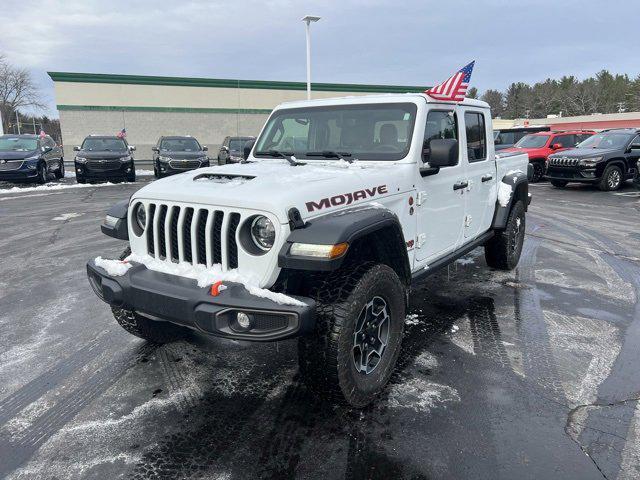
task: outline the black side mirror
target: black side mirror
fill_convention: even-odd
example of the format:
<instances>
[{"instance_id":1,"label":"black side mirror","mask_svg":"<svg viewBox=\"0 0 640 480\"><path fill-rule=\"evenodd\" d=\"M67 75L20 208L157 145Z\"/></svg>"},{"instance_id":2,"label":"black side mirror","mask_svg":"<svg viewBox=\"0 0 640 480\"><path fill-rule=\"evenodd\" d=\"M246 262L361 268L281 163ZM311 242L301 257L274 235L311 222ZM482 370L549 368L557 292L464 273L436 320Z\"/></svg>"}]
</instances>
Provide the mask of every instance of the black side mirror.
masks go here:
<instances>
[{"instance_id":1,"label":"black side mirror","mask_svg":"<svg viewBox=\"0 0 640 480\"><path fill-rule=\"evenodd\" d=\"M129 146L129 151L132 152L136 150L136 147L132 145Z\"/></svg>"},{"instance_id":2,"label":"black side mirror","mask_svg":"<svg viewBox=\"0 0 640 480\"><path fill-rule=\"evenodd\" d=\"M429 157L423 160L427 161L432 168L439 168L453 166L458 163L459 149L457 139L435 139L430 141L430 152Z\"/></svg>"},{"instance_id":3,"label":"black side mirror","mask_svg":"<svg viewBox=\"0 0 640 480\"><path fill-rule=\"evenodd\" d=\"M208 151L208 146L202 146L202 151Z\"/></svg>"},{"instance_id":4,"label":"black side mirror","mask_svg":"<svg viewBox=\"0 0 640 480\"><path fill-rule=\"evenodd\" d=\"M75 151L79 151L81 150L80 146L74 146L73 149Z\"/></svg>"},{"instance_id":5,"label":"black side mirror","mask_svg":"<svg viewBox=\"0 0 640 480\"><path fill-rule=\"evenodd\" d=\"M222 145L220 148L220 151L224 152L228 152L229 150L230 149L226 146Z\"/></svg>"},{"instance_id":6,"label":"black side mirror","mask_svg":"<svg viewBox=\"0 0 640 480\"><path fill-rule=\"evenodd\" d=\"M152 147L152 151L156 153L160 153L158 152L160 151L158 147Z\"/></svg>"},{"instance_id":7,"label":"black side mirror","mask_svg":"<svg viewBox=\"0 0 640 480\"><path fill-rule=\"evenodd\" d=\"M244 144L243 151L243 157L246 161L249 157L252 149L255 143L255 140L249 140Z\"/></svg>"},{"instance_id":8,"label":"black side mirror","mask_svg":"<svg viewBox=\"0 0 640 480\"><path fill-rule=\"evenodd\" d=\"M45 153L47 153L53 150L54 149L50 146L43 146L42 148L42 152Z\"/></svg>"}]
</instances>

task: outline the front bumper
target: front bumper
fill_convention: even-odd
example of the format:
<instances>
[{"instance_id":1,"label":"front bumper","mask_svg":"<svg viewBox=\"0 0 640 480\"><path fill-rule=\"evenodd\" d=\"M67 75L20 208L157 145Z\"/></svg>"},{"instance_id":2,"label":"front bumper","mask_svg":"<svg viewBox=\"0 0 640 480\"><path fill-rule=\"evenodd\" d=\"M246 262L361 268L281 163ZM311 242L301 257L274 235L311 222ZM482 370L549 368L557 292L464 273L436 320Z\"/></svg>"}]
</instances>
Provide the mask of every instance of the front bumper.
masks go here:
<instances>
[{"instance_id":1,"label":"front bumper","mask_svg":"<svg viewBox=\"0 0 640 480\"><path fill-rule=\"evenodd\" d=\"M34 168L29 169L26 160L20 167L16 169L6 170L0 170L0 181L18 181L32 179L37 178L38 174L38 171L36 167L36 163L32 164Z\"/></svg>"},{"instance_id":2,"label":"front bumper","mask_svg":"<svg viewBox=\"0 0 640 480\"><path fill-rule=\"evenodd\" d=\"M557 168L547 167L546 175L545 175L548 180L555 180L585 183L594 183L599 181L600 179L595 169L561 168Z\"/></svg>"},{"instance_id":3,"label":"front bumper","mask_svg":"<svg viewBox=\"0 0 640 480\"><path fill-rule=\"evenodd\" d=\"M159 172L161 175L166 176L185 172L195 170L199 168L210 167L210 160L202 161L199 166L181 168L181 160L174 160L176 161L164 162L157 162Z\"/></svg>"},{"instance_id":4,"label":"front bumper","mask_svg":"<svg viewBox=\"0 0 640 480\"><path fill-rule=\"evenodd\" d=\"M126 162L122 162L115 168L108 168L93 167L88 164L76 162L74 164L76 176L87 179L102 179L121 178L125 178L131 175L135 174L135 168L133 160Z\"/></svg>"},{"instance_id":5,"label":"front bumper","mask_svg":"<svg viewBox=\"0 0 640 480\"><path fill-rule=\"evenodd\" d=\"M312 331L315 323L315 301L305 297L293 297L304 302L306 306L281 305L271 300L251 295L242 284L223 282L227 288L213 298L207 288L200 288L194 280L149 270L143 265L132 262L132 266L124 276L111 276L103 269L95 265L94 261L89 261L86 266L89 281L95 293L104 301L114 307L132 310L153 320L167 321L208 334L232 339L256 341L275 341L298 336ZM241 329L236 320L237 312L243 312L250 316L253 325L248 329Z\"/></svg>"}]
</instances>

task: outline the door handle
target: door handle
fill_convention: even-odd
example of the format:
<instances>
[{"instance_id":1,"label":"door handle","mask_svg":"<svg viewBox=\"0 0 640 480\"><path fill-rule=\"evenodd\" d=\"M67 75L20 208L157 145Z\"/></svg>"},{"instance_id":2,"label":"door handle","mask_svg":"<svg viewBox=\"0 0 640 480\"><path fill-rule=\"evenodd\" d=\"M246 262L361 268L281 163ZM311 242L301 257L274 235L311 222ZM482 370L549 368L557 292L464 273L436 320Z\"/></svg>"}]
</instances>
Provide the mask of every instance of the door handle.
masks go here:
<instances>
[{"instance_id":1,"label":"door handle","mask_svg":"<svg viewBox=\"0 0 640 480\"><path fill-rule=\"evenodd\" d=\"M458 182L453 185L453 191L463 189L469 186L468 181L461 181L459 182Z\"/></svg>"},{"instance_id":2,"label":"door handle","mask_svg":"<svg viewBox=\"0 0 640 480\"><path fill-rule=\"evenodd\" d=\"M493 176L490 174L486 174L482 176L481 181L483 182L487 182L493 179Z\"/></svg>"}]
</instances>

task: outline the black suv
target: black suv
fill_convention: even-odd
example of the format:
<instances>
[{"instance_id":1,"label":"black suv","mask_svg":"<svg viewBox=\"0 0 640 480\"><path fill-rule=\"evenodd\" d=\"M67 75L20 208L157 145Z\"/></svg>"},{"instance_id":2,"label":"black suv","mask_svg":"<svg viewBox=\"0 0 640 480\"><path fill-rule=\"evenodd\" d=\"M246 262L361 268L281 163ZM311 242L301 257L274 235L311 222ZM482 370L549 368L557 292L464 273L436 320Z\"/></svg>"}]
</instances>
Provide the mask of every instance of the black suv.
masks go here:
<instances>
[{"instance_id":1,"label":"black suv","mask_svg":"<svg viewBox=\"0 0 640 480\"><path fill-rule=\"evenodd\" d=\"M188 136L161 136L157 143L152 149L154 153L153 157L154 173L156 178L161 178L165 176L199 168L210 166L210 160L205 152L208 150L207 146L202 146L194 137Z\"/></svg>"},{"instance_id":2,"label":"black suv","mask_svg":"<svg viewBox=\"0 0 640 480\"><path fill-rule=\"evenodd\" d=\"M77 183L84 183L93 180L124 180L135 183L136 178L133 154L135 147L129 145L125 139L117 136L105 136L91 135L85 138L81 146L73 147L77 153L74 161Z\"/></svg>"},{"instance_id":3,"label":"black suv","mask_svg":"<svg viewBox=\"0 0 640 480\"><path fill-rule=\"evenodd\" d=\"M574 149L566 150L548 157L546 174L552 185L559 187L564 187L570 182L590 183L597 184L600 189L605 191L616 190L628 179L633 178L637 170L637 163L640 158L640 129L609 129L596 134L583 141Z\"/></svg>"},{"instance_id":4,"label":"black suv","mask_svg":"<svg viewBox=\"0 0 640 480\"><path fill-rule=\"evenodd\" d=\"M0 180L14 181L19 180L34 180L42 184L47 182L49 173L53 172L58 179L64 177L64 166L63 151L49 135L0 135Z\"/></svg>"},{"instance_id":5,"label":"black suv","mask_svg":"<svg viewBox=\"0 0 640 480\"><path fill-rule=\"evenodd\" d=\"M218 162L220 165L228 163L237 163L243 160L243 148L247 141L255 140L255 137L247 136L243 137L239 136L234 137L230 136L226 136L220 148L218 155Z\"/></svg>"}]
</instances>

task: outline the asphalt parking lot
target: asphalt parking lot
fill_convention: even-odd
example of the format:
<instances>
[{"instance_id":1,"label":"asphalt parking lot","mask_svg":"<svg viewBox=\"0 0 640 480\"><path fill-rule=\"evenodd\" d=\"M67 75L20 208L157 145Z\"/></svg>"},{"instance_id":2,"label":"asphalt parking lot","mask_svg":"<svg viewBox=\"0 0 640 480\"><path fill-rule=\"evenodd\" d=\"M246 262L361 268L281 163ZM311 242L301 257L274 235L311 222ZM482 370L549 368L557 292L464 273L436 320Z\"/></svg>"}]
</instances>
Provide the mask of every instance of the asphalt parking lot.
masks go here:
<instances>
[{"instance_id":1,"label":"asphalt parking lot","mask_svg":"<svg viewBox=\"0 0 640 480\"><path fill-rule=\"evenodd\" d=\"M100 233L99 224L108 205L127 197L152 177L146 176L136 184L74 186L73 178L63 179L62 187L0 186L0 437L0 478L208 478L229 480L254 478L353 479L637 479L640 475L640 200L630 185L614 194L580 186L559 190L544 183L531 186L534 198L527 220L527 234L521 265L512 273L489 271L479 249L414 289L398 370L378 403L362 412L329 405L310 395L298 379L296 341L273 344L249 344L193 335L188 341L157 347L129 335L116 324L107 308L92 292L85 278L85 261L96 256L117 257L125 245Z\"/></svg>"}]
</instances>

